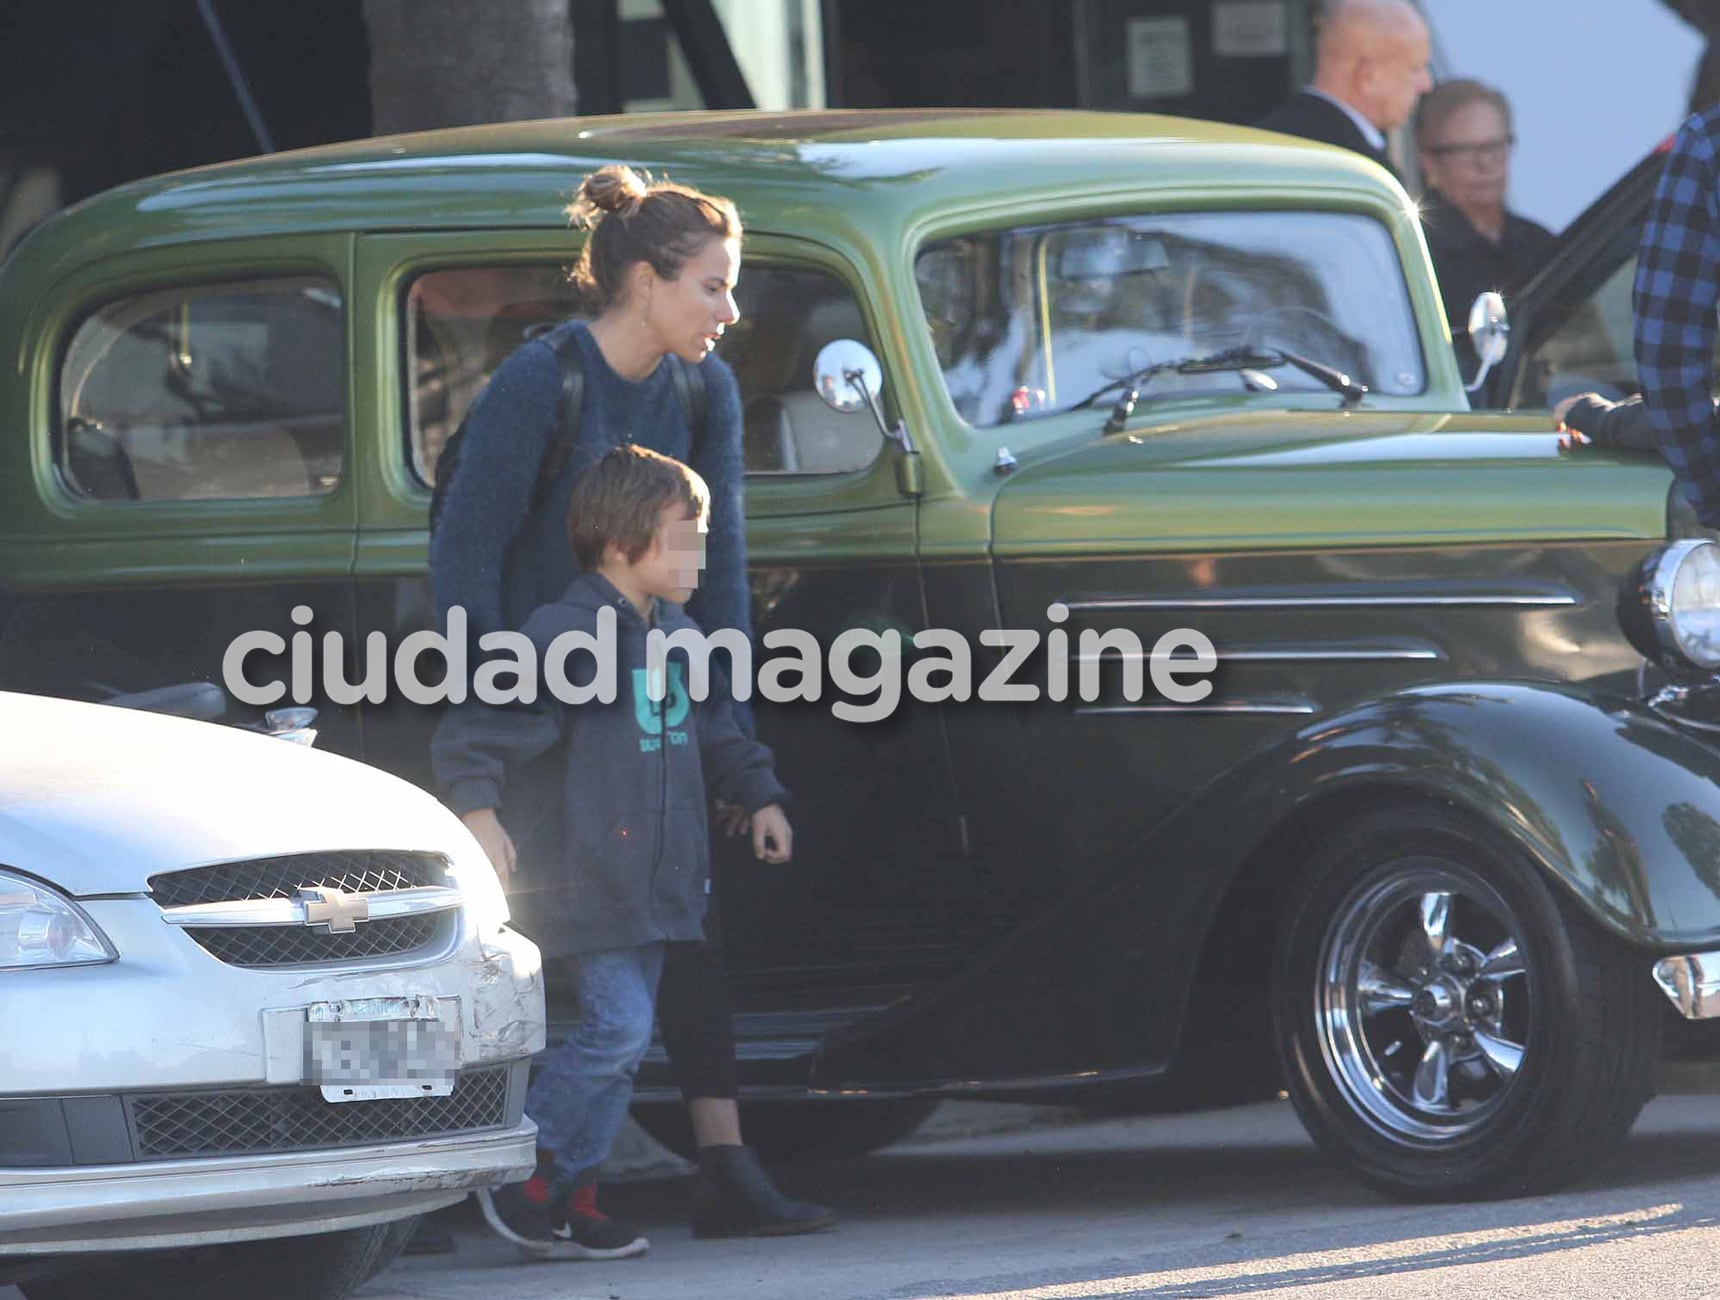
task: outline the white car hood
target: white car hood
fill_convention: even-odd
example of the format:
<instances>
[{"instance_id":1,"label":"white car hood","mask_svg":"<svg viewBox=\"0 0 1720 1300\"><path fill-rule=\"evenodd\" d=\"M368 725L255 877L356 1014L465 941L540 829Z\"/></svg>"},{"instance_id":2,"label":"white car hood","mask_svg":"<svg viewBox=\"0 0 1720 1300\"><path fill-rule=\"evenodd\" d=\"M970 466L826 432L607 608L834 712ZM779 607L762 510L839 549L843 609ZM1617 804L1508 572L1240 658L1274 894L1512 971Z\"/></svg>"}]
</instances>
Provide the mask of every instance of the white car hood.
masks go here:
<instances>
[{"instance_id":1,"label":"white car hood","mask_svg":"<svg viewBox=\"0 0 1720 1300\"><path fill-rule=\"evenodd\" d=\"M354 761L239 729L105 706L0 692L0 863L41 878L73 896L140 893L153 873L208 863L313 851L370 848L458 853L467 837L463 827L439 802L410 783Z\"/></svg>"}]
</instances>

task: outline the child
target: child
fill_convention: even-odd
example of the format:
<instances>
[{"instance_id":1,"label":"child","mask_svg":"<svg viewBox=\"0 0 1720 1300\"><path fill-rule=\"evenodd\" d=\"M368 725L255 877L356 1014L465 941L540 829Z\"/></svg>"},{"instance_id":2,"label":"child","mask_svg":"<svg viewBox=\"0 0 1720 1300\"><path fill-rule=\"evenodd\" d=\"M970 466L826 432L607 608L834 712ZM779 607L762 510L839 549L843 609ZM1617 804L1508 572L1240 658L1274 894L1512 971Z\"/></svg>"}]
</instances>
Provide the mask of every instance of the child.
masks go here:
<instances>
[{"instance_id":1,"label":"child","mask_svg":"<svg viewBox=\"0 0 1720 1300\"><path fill-rule=\"evenodd\" d=\"M527 1112L540 1125L539 1167L530 1181L479 1196L491 1227L535 1258L611 1259L643 1253L645 1237L595 1211L593 1179L627 1113L634 1073L650 1041L657 984L667 943L700 941L708 891L707 780L714 793L749 813L754 851L765 862L787 862L793 842L769 751L737 729L727 699L689 700L686 662L670 658L665 690L648 690L647 633L696 627L680 608L698 584L709 499L704 480L682 463L633 444L616 448L579 477L569 507L569 537L581 573L558 600L537 609L523 627L542 664L552 641L568 631L597 635L601 612L614 611L616 688L614 702L565 706L541 680L536 704L488 707L475 700L449 710L432 743L436 777L506 883L515 875L515 847L498 818L510 773L561 743L565 751L559 873L532 882L530 931L551 956L563 956L579 994L579 1019L569 1042L546 1053L527 1099ZM579 650L566 658L569 684L589 685L596 658Z\"/></svg>"}]
</instances>

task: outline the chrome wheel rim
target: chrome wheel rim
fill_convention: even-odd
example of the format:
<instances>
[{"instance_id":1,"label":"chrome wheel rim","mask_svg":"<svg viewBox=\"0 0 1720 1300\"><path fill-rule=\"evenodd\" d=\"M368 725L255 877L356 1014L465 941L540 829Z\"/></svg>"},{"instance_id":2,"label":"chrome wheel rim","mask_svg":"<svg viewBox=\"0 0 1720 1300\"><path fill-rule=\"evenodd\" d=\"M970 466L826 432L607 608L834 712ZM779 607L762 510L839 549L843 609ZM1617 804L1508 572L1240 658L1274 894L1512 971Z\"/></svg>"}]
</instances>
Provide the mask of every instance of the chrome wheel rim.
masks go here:
<instances>
[{"instance_id":1,"label":"chrome wheel rim","mask_svg":"<svg viewBox=\"0 0 1720 1300\"><path fill-rule=\"evenodd\" d=\"M1384 1136L1424 1143L1450 1143L1474 1134L1500 1111L1522 1074L1530 1036L1534 998L1533 976L1522 954L1520 925L1502 898L1482 882L1431 859L1407 860L1361 883L1340 903L1326 932L1317 963L1316 1024L1326 1065L1354 1111Z\"/></svg>"}]
</instances>

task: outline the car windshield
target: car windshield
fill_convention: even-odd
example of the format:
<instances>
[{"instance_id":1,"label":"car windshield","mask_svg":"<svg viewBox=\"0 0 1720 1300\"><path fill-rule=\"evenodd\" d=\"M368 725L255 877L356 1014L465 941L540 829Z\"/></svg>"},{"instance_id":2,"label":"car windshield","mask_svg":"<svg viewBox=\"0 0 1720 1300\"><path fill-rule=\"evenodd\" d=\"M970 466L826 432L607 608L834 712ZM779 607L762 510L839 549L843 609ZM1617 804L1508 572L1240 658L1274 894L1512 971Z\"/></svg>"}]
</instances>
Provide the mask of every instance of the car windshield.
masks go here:
<instances>
[{"instance_id":1,"label":"car windshield","mask_svg":"<svg viewBox=\"0 0 1720 1300\"><path fill-rule=\"evenodd\" d=\"M1410 397L1425 390L1425 375L1414 315L1395 248L1386 227L1366 216L1317 211L1166 214L1014 228L937 241L924 247L915 264L922 304L950 396L962 418L979 428L1066 410L1102 386L1155 363L1247 346L1284 349L1352 375L1377 395ZM1249 388L1236 373L1165 374L1154 382L1149 401L1192 392L1243 393ZM1326 392L1320 380L1291 369L1274 373L1280 392Z\"/></svg>"}]
</instances>

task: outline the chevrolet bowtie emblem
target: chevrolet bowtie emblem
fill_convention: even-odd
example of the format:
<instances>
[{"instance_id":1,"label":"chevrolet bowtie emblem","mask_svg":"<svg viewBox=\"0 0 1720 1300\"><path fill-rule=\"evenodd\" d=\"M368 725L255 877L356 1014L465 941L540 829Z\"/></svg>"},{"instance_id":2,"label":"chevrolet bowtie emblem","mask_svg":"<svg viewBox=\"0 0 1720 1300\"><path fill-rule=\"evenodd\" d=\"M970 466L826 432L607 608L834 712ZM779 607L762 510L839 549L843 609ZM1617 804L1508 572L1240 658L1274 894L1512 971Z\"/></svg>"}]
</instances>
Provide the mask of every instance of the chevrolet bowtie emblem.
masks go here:
<instances>
[{"instance_id":1,"label":"chevrolet bowtie emblem","mask_svg":"<svg viewBox=\"0 0 1720 1300\"><path fill-rule=\"evenodd\" d=\"M354 931L357 923L369 919L368 901L364 896L346 893L337 888L325 886L300 887L299 898L304 908L305 917L304 924L308 926L324 925L329 933L349 933Z\"/></svg>"}]
</instances>

